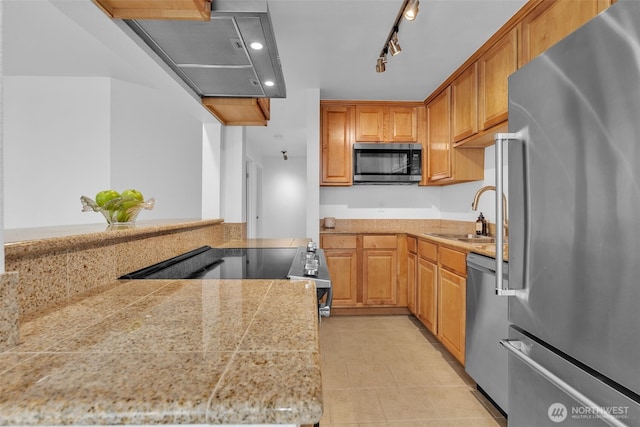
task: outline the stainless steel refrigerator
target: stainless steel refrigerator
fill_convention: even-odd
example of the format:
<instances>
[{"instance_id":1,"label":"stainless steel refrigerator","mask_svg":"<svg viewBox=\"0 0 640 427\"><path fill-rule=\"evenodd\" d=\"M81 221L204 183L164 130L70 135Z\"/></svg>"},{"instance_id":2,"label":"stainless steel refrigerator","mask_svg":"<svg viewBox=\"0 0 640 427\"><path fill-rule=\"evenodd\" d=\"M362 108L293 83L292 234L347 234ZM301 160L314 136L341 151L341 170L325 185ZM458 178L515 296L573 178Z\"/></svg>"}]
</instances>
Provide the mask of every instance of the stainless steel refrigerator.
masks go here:
<instances>
[{"instance_id":1,"label":"stainless steel refrigerator","mask_svg":"<svg viewBox=\"0 0 640 427\"><path fill-rule=\"evenodd\" d=\"M508 425L512 427L625 425L640 427L640 0L620 1L516 72L509 78L509 134L497 134L496 161L501 164L503 146L507 143L510 224L509 233L509 291L500 291L509 295L509 339L502 342L508 351L509 391ZM504 173L498 168L496 180L501 181Z\"/></svg>"}]
</instances>

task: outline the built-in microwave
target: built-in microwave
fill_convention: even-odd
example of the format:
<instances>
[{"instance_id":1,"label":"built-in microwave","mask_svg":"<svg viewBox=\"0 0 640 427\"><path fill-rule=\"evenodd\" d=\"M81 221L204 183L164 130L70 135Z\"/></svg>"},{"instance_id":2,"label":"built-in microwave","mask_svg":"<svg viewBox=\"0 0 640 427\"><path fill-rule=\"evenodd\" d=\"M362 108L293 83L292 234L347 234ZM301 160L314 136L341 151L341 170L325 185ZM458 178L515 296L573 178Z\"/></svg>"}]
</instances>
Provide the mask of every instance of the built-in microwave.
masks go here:
<instances>
[{"instance_id":1,"label":"built-in microwave","mask_svg":"<svg viewBox=\"0 0 640 427\"><path fill-rule=\"evenodd\" d=\"M353 147L353 184L405 184L418 183L422 177L422 145L417 143L355 143Z\"/></svg>"}]
</instances>

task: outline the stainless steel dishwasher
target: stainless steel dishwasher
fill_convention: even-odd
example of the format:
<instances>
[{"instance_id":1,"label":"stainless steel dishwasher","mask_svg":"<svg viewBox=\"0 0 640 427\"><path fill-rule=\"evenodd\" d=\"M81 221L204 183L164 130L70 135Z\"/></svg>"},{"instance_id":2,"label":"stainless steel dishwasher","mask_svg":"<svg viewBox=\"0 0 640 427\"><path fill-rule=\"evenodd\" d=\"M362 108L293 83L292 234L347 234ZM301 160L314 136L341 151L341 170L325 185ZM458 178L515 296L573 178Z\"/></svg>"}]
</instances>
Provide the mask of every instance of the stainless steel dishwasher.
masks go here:
<instances>
[{"instance_id":1,"label":"stainless steel dishwasher","mask_svg":"<svg viewBox=\"0 0 640 427\"><path fill-rule=\"evenodd\" d=\"M497 296L495 291L496 285L495 276L496 259L470 252L467 257L466 335L465 370L475 381L479 390L489 397L507 416L508 412L508 353L500 344L500 340L509 337L508 306L508 298ZM503 280L507 281L508 267L506 261L503 265Z\"/></svg>"}]
</instances>

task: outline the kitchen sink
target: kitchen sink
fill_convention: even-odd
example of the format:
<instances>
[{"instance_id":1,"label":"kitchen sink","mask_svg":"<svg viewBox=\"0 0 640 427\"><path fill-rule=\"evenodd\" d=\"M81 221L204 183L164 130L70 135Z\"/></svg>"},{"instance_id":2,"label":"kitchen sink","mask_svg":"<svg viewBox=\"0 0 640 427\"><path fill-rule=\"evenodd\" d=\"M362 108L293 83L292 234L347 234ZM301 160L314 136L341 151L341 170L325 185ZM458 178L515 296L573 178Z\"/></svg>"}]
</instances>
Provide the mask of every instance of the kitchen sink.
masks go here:
<instances>
[{"instance_id":1,"label":"kitchen sink","mask_svg":"<svg viewBox=\"0 0 640 427\"><path fill-rule=\"evenodd\" d=\"M441 238L455 240L472 243L495 243L495 238L493 237L476 235L474 234L450 233L425 233L426 235Z\"/></svg>"}]
</instances>

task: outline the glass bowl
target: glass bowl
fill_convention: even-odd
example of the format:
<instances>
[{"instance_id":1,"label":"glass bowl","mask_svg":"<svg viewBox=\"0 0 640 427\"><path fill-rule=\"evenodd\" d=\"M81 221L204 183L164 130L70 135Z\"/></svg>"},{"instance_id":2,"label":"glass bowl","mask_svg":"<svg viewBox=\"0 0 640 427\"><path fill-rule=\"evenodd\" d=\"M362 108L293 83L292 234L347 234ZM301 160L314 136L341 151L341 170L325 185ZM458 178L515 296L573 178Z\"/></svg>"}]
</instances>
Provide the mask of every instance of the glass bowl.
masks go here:
<instances>
[{"instance_id":1,"label":"glass bowl","mask_svg":"<svg viewBox=\"0 0 640 427\"><path fill-rule=\"evenodd\" d=\"M102 206L98 206L94 200L82 195L80 198L83 206L83 212L92 211L102 213L108 224L113 225L134 225L138 215L142 209L152 210L155 203L154 197L145 201L140 201L131 197L117 197L110 200Z\"/></svg>"}]
</instances>

